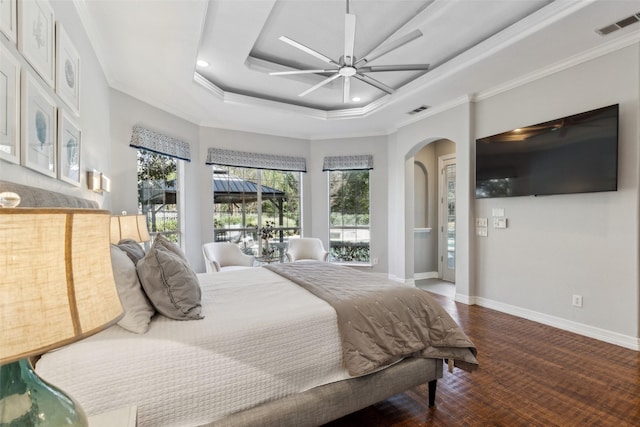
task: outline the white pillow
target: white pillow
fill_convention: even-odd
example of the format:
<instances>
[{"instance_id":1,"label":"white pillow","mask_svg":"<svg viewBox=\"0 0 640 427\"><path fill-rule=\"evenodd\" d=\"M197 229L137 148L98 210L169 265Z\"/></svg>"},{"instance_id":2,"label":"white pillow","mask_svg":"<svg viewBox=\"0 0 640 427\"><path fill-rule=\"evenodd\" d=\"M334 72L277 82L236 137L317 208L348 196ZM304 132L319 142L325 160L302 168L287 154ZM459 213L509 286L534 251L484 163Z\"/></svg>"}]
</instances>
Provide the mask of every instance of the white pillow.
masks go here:
<instances>
[{"instance_id":1,"label":"white pillow","mask_svg":"<svg viewBox=\"0 0 640 427\"><path fill-rule=\"evenodd\" d=\"M125 312L124 316L117 324L127 330L134 333L143 334L148 330L150 321L155 311L149 300L143 290L137 274L136 267L133 262L126 253L114 245L111 245L111 253L112 267L118 293Z\"/></svg>"}]
</instances>

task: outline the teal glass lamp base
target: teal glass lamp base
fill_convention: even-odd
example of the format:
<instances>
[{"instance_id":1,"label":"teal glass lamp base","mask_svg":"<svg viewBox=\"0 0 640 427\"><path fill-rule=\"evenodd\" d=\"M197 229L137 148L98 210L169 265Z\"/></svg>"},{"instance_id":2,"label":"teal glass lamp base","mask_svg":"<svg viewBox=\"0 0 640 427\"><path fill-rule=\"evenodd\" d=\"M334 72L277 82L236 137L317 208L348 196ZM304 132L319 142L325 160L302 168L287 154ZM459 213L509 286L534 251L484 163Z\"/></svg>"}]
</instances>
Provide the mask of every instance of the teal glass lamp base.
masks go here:
<instances>
[{"instance_id":1,"label":"teal glass lamp base","mask_svg":"<svg viewBox=\"0 0 640 427\"><path fill-rule=\"evenodd\" d=\"M0 427L61 426L88 426L86 415L80 406L72 399L60 390L40 379L32 369L27 358L19 361L0 366Z\"/></svg>"}]
</instances>

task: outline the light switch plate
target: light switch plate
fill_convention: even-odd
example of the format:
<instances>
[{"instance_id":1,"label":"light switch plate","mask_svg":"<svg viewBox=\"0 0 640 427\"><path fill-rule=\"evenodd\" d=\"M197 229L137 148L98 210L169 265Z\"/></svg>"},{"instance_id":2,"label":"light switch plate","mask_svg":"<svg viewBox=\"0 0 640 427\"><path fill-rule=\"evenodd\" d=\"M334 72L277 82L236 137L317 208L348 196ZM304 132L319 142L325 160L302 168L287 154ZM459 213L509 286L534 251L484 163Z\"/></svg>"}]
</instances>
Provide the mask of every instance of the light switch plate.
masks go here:
<instances>
[{"instance_id":1,"label":"light switch plate","mask_svg":"<svg viewBox=\"0 0 640 427\"><path fill-rule=\"evenodd\" d=\"M486 227L479 227L475 229L477 230L476 231L478 236L487 237L488 235L488 231Z\"/></svg>"},{"instance_id":2,"label":"light switch plate","mask_svg":"<svg viewBox=\"0 0 640 427\"><path fill-rule=\"evenodd\" d=\"M494 228L504 229L507 228L507 219L502 217L498 217L493 219L493 224Z\"/></svg>"},{"instance_id":3,"label":"light switch plate","mask_svg":"<svg viewBox=\"0 0 640 427\"><path fill-rule=\"evenodd\" d=\"M479 227L487 227L488 225L488 219L486 218L476 218L476 226Z\"/></svg>"}]
</instances>

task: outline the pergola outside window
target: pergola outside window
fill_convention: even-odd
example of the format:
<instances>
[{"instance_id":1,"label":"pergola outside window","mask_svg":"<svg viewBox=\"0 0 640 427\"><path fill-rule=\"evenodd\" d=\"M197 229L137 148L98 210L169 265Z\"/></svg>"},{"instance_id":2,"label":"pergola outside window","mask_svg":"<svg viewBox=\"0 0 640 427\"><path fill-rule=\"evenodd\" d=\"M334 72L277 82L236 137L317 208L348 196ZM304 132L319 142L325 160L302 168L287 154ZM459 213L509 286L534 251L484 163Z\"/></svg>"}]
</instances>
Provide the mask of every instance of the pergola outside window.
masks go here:
<instances>
[{"instance_id":1,"label":"pergola outside window","mask_svg":"<svg viewBox=\"0 0 640 427\"><path fill-rule=\"evenodd\" d=\"M259 255L259 229L268 225L273 225L274 237L270 243L282 256L289 237L300 235L300 172L295 172L238 167L220 166L216 165L213 169L214 211L214 241L227 241L238 244L244 252L255 255Z\"/></svg>"}]
</instances>

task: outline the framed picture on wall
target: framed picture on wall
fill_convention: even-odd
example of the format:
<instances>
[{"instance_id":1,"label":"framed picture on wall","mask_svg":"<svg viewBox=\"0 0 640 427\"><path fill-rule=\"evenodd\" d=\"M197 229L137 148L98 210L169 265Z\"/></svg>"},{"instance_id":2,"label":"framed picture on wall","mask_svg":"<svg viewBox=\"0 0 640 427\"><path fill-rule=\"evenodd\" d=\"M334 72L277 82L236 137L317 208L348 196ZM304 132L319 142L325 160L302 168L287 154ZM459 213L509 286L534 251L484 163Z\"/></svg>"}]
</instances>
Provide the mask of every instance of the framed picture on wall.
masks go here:
<instances>
[{"instance_id":1,"label":"framed picture on wall","mask_svg":"<svg viewBox=\"0 0 640 427\"><path fill-rule=\"evenodd\" d=\"M60 109L58 112L58 178L73 185L80 186L81 139L81 131L77 124L69 118L67 114Z\"/></svg>"},{"instance_id":2,"label":"framed picture on wall","mask_svg":"<svg viewBox=\"0 0 640 427\"><path fill-rule=\"evenodd\" d=\"M15 43L17 39L17 0L0 0L0 31L8 37L12 41Z\"/></svg>"},{"instance_id":3,"label":"framed picture on wall","mask_svg":"<svg viewBox=\"0 0 640 427\"><path fill-rule=\"evenodd\" d=\"M18 33L18 47L25 58L45 81L49 85L53 88L54 84L55 61L54 54L54 30L55 16L52 8L47 0L31 0L18 2L18 16L19 20Z\"/></svg>"},{"instance_id":4,"label":"framed picture on wall","mask_svg":"<svg viewBox=\"0 0 640 427\"><path fill-rule=\"evenodd\" d=\"M20 85L20 63L4 46L0 45L0 158L13 163L19 163L20 159L19 140L19 107L20 99L19 95Z\"/></svg>"},{"instance_id":5,"label":"framed picture on wall","mask_svg":"<svg viewBox=\"0 0 640 427\"><path fill-rule=\"evenodd\" d=\"M55 88L56 92L60 97L71 109L77 116L79 113L80 83L80 69L81 61L78 52L61 24L57 22L56 27L56 84Z\"/></svg>"},{"instance_id":6,"label":"framed picture on wall","mask_svg":"<svg viewBox=\"0 0 640 427\"><path fill-rule=\"evenodd\" d=\"M21 161L24 166L51 177L56 178L57 170L56 145L56 104L33 75L24 69L22 72L21 109Z\"/></svg>"}]
</instances>

